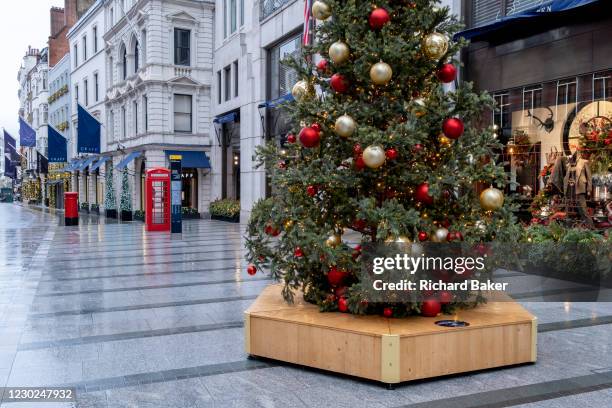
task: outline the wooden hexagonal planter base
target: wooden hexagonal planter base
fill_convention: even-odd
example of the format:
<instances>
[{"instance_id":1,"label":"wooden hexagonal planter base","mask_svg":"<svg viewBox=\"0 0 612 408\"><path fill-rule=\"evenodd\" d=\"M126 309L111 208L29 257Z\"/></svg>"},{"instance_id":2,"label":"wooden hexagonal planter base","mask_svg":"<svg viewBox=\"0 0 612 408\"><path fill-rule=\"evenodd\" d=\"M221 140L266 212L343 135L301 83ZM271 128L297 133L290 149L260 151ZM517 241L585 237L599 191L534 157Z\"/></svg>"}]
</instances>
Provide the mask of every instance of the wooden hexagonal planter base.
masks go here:
<instances>
[{"instance_id":1,"label":"wooden hexagonal planter base","mask_svg":"<svg viewBox=\"0 0 612 408\"><path fill-rule=\"evenodd\" d=\"M357 316L340 313L320 313L317 307L304 301L301 296L296 295L296 303L290 306L282 299L280 285L271 285L265 289L245 313L245 347L248 354L374 380L389 384L536 361L537 319L517 303L509 299L503 302L491 302L473 309L458 311L456 315L449 316L441 315L436 318L414 317L398 319L375 316ZM470 324L466 327L442 327L434 323L445 319L466 321Z\"/></svg>"}]
</instances>

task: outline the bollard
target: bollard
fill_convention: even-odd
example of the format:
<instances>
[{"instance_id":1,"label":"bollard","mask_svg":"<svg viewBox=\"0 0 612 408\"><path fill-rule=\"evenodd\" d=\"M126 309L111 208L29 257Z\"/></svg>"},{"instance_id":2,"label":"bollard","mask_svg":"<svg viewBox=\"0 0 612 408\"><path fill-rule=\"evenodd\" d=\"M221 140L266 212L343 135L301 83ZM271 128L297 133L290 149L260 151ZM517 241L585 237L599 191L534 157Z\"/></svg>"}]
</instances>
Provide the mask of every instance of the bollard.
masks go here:
<instances>
[{"instance_id":1,"label":"bollard","mask_svg":"<svg viewBox=\"0 0 612 408\"><path fill-rule=\"evenodd\" d=\"M65 212L65 226L71 226L78 225L78 192L64 192Z\"/></svg>"}]
</instances>

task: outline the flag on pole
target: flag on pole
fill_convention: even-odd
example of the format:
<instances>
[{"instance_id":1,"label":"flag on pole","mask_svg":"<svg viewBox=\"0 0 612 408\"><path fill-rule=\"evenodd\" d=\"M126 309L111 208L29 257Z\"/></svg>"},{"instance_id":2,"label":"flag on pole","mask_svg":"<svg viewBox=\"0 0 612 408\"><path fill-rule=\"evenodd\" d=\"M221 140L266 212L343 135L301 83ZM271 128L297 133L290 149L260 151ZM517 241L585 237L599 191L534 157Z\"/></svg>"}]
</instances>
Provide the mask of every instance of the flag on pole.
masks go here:
<instances>
[{"instance_id":1,"label":"flag on pole","mask_svg":"<svg viewBox=\"0 0 612 408\"><path fill-rule=\"evenodd\" d=\"M67 162L67 141L53 126L49 125L48 130L48 161L52 163L60 163Z\"/></svg>"},{"instance_id":2,"label":"flag on pole","mask_svg":"<svg viewBox=\"0 0 612 408\"><path fill-rule=\"evenodd\" d=\"M78 153L100 153L100 140L101 126L100 122L79 104L78 107L78 118L77 141L77 149Z\"/></svg>"},{"instance_id":3,"label":"flag on pole","mask_svg":"<svg viewBox=\"0 0 612 408\"><path fill-rule=\"evenodd\" d=\"M312 15L311 11L312 7L312 0L305 0L304 17L303 31L302 40L303 45L310 45L311 42L310 29L312 19Z\"/></svg>"},{"instance_id":4,"label":"flag on pole","mask_svg":"<svg viewBox=\"0 0 612 408\"><path fill-rule=\"evenodd\" d=\"M22 117L19 117L19 123L20 127L19 131L20 137L20 147L36 147L36 132L28 123L24 121Z\"/></svg>"},{"instance_id":5,"label":"flag on pole","mask_svg":"<svg viewBox=\"0 0 612 408\"><path fill-rule=\"evenodd\" d=\"M16 150L16 139L11 136L8 132L4 131L4 172L5 176L16 179L17 173L17 168L20 164L20 156Z\"/></svg>"}]
</instances>

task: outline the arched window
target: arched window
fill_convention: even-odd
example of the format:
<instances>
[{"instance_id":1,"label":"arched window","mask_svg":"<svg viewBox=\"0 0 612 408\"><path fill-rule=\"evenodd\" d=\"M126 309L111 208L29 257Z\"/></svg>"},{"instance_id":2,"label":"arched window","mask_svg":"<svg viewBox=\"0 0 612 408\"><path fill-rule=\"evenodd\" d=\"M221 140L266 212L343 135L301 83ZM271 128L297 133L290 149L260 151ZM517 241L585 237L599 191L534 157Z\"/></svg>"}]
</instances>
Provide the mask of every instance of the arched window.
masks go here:
<instances>
[{"instance_id":1,"label":"arched window","mask_svg":"<svg viewBox=\"0 0 612 408\"><path fill-rule=\"evenodd\" d=\"M136 40L134 47L134 71L135 73L138 71L139 67L139 53L140 47L138 42Z\"/></svg>"},{"instance_id":2,"label":"arched window","mask_svg":"<svg viewBox=\"0 0 612 408\"><path fill-rule=\"evenodd\" d=\"M128 70L127 67L127 49L124 47L123 46L122 53L122 63L123 79L125 80L127 77Z\"/></svg>"}]
</instances>

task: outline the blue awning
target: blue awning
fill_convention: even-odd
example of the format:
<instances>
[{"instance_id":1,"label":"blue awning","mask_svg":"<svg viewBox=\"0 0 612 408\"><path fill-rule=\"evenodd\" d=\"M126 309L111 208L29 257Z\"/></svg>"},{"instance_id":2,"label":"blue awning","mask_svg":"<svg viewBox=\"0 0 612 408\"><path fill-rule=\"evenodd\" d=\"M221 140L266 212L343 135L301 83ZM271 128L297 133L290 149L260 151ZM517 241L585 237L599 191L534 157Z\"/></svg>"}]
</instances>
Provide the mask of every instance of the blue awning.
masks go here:
<instances>
[{"instance_id":1,"label":"blue awning","mask_svg":"<svg viewBox=\"0 0 612 408\"><path fill-rule=\"evenodd\" d=\"M213 122L217 124L221 124L234 122L238 119L238 114L236 112L232 112L227 114L214 118Z\"/></svg>"},{"instance_id":2,"label":"blue awning","mask_svg":"<svg viewBox=\"0 0 612 408\"><path fill-rule=\"evenodd\" d=\"M75 170L77 166L78 166L85 160L79 159L72 159L70 163L68 165L61 169L53 172L61 173L66 172L71 172Z\"/></svg>"},{"instance_id":3,"label":"blue awning","mask_svg":"<svg viewBox=\"0 0 612 408\"><path fill-rule=\"evenodd\" d=\"M166 156L173 155L182 155L181 166L185 168L198 168L209 169L211 168L210 164L209 159L204 151L187 151L169 150L165 151Z\"/></svg>"},{"instance_id":4,"label":"blue awning","mask_svg":"<svg viewBox=\"0 0 612 408\"><path fill-rule=\"evenodd\" d=\"M97 170L98 169L112 157L110 156L102 156L99 160L90 167L90 171L92 172Z\"/></svg>"},{"instance_id":5,"label":"blue awning","mask_svg":"<svg viewBox=\"0 0 612 408\"><path fill-rule=\"evenodd\" d=\"M82 171L86 170L88 166L92 164L97 158L99 156L90 156L82 161L79 165L74 167L74 170L78 171Z\"/></svg>"},{"instance_id":6,"label":"blue awning","mask_svg":"<svg viewBox=\"0 0 612 408\"><path fill-rule=\"evenodd\" d=\"M288 94L272 100L266 101L257 106L259 107L257 108L272 108L276 107L281 104L293 101L294 99L293 95L289 92Z\"/></svg>"},{"instance_id":7,"label":"blue awning","mask_svg":"<svg viewBox=\"0 0 612 408\"><path fill-rule=\"evenodd\" d=\"M462 38L470 39L497 31L515 22L523 22L529 19L553 15L564 12L594 3L600 2L602 0L550 0L519 13L509 15L498 20L493 23L463 31L455 35L455 39Z\"/></svg>"},{"instance_id":8,"label":"blue awning","mask_svg":"<svg viewBox=\"0 0 612 408\"><path fill-rule=\"evenodd\" d=\"M138 152L133 152L127 155L115 168L115 169L120 170L122 170L127 167L128 164L135 159L141 156L143 152L139 151L136 151Z\"/></svg>"}]
</instances>

